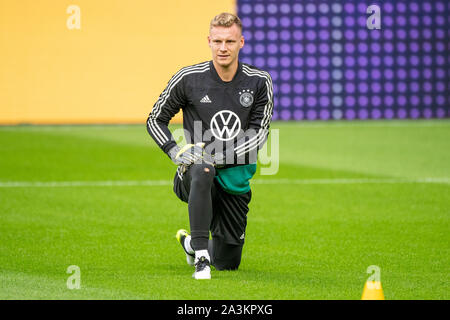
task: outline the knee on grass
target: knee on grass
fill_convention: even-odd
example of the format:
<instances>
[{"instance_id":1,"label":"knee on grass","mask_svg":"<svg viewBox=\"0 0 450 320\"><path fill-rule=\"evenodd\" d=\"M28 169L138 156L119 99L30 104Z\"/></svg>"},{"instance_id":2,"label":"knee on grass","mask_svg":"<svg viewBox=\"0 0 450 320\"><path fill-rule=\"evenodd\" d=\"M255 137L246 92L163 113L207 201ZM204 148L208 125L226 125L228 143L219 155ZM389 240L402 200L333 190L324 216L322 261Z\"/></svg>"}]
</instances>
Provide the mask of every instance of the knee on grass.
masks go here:
<instances>
[{"instance_id":1,"label":"knee on grass","mask_svg":"<svg viewBox=\"0 0 450 320\"><path fill-rule=\"evenodd\" d=\"M238 270L240 263L240 258L239 261L219 261L215 260L213 265L217 271L233 271Z\"/></svg>"},{"instance_id":2,"label":"knee on grass","mask_svg":"<svg viewBox=\"0 0 450 320\"><path fill-rule=\"evenodd\" d=\"M241 262L241 258L242 246L227 246L227 248L221 248L220 252L216 252L218 253L213 255L212 263L216 270L222 271L223 270L238 270L239 266Z\"/></svg>"}]
</instances>

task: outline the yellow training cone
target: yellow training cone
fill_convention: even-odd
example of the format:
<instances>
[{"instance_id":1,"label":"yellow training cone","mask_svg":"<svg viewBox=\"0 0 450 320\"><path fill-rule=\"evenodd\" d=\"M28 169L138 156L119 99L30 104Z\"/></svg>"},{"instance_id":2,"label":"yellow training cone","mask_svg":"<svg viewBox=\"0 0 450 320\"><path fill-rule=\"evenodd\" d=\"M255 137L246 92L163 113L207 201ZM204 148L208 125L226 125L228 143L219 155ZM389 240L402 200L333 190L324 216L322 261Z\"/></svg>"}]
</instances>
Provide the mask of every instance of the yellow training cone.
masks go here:
<instances>
[{"instance_id":1,"label":"yellow training cone","mask_svg":"<svg viewBox=\"0 0 450 320\"><path fill-rule=\"evenodd\" d=\"M367 281L365 284L361 300L385 300L382 287L381 282L377 281Z\"/></svg>"}]
</instances>

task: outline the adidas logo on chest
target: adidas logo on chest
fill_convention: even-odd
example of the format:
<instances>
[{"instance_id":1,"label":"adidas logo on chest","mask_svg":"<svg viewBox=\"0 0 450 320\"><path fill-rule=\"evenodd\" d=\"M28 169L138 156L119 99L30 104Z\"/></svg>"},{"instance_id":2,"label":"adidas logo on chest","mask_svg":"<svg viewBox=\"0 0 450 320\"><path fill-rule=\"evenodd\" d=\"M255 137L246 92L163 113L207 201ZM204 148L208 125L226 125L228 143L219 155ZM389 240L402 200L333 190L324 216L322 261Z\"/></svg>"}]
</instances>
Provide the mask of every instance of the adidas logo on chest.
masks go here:
<instances>
[{"instance_id":1,"label":"adidas logo on chest","mask_svg":"<svg viewBox=\"0 0 450 320\"><path fill-rule=\"evenodd\" d=\"M200 101L200 103L212 103L212 102L208 96L209 95L205 95Z\"/></svg>"}]
</instances>

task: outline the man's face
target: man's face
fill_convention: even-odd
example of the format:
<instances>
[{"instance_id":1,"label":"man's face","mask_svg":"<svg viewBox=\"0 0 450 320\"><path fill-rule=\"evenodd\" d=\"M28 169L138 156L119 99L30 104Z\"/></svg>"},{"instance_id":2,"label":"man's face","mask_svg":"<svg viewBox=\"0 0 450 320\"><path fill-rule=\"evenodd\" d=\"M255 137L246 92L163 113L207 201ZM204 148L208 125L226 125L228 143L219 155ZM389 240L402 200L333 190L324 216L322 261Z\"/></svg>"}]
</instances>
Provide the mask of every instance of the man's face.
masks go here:
<instances>
[{"instance_id":1,"label":"man's face","mask_svg":"<svg viewBox=\"0 0 450 320\"><path fill-rule=\"evenodd\" d=\"M230 27L214 27L210 30L210 34L208 38L209 45L212 51L212 57L214 62L223 67L229 67L233 62L237 60L239 51L244 45L244 39L239 28L235 23Z\"/></svg>"}]
</instances>

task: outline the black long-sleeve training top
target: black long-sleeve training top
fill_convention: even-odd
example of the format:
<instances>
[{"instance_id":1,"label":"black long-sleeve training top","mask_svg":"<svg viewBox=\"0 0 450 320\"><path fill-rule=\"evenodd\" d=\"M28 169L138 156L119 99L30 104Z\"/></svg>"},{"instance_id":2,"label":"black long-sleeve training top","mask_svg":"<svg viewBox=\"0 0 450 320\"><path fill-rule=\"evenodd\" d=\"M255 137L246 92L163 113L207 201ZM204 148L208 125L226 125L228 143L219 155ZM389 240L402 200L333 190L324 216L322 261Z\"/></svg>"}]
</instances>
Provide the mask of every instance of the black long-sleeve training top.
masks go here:
<instances>
[{"instance_id":1,"label":"black long-sleeve training top","mask_svg":"<svg viewBox=\"0 0 450 320\"><path fill-rule=\"evenodd\" d=\"M221 79L215 70L212 60L182 68L170 80L156 102L147 120L147 130L159 147L167 154L176 144L168 125L173 116L182 108L183 114L183 126L186 143L204 142L209 153L214 154L223 153L226 159L226 168L241 165L255 164L257 159L257 152L263 145L267 139L273 112L273 87L270 75L266 72L248 64L239 62L237 72L231 81L226 82Z\"/></svg>"}]
</instances>

